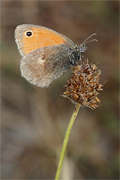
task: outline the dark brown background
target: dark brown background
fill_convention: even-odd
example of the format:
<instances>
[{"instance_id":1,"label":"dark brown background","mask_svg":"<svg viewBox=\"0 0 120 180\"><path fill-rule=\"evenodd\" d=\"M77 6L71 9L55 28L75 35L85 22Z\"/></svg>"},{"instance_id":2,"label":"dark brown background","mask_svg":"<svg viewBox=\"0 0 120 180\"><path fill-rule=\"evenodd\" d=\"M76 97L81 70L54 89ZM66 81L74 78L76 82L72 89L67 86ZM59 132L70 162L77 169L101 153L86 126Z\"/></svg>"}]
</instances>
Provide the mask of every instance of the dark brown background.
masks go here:
<instances>
[{"instance_id":1,"label":"dark brown background","mask_svg":"<svg viewBox=\"0 0 120 180\"><path fill-rule=\"evenodd\" d=\"M2 115L2 162L2 179L54 179L63 139L70 118L74 109L74 105L67 99L60 96L65 90L64 86L67 80L68 74L63 75L61 78L52 83L49 88L44 89L33 86L21 77L19 68L20 58L14 38L14 31L17 25L27 23L45 26L57 31L65 35L78 44L82 43L88 36L95 32L97 33L98 43L92 42L87 45L88 49L85 55L92 62L96 63L100 62L98 66L102 70L101 82L107 81L104 87L104 90L99 97L101 101L101 106L94 111L87 108L81 108L78 116L73 127L68 145L61 175L61 178L65 179L119 179L118 160L119 153L118 146L119 139L118 130L119 126L118 119L118 58L118 52L119 24L118 20L119 16L119 1L14 1L10 0L1 2L1 53L2 87L1 109Z\"/></svg>"}]
</instances>

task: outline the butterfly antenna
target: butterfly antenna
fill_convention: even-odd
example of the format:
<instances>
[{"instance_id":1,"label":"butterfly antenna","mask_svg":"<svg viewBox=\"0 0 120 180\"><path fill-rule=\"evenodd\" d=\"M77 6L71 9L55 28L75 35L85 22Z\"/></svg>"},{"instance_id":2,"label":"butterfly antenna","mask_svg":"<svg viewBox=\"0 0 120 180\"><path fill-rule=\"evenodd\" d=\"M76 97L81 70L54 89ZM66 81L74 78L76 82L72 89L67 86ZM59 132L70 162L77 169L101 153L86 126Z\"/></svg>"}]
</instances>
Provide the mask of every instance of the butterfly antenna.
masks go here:
<instances>
[{"instance_id":1,"label":"butterfly antenna","mask_svg":"<svg viewBox=\"0 0 120 180\"><path fill-rule=\"evenodd\" d=\"M95 41L98 42L98 40L96 39L91 39L93 40L86 41L85 44L91 42L91 41Z\"/></svg>"},{"instance_id":2,"label":"butterfly antenna","mask_svg":"<svg viewBox=\"0 0 120 180\"><path fill-rule=\"evenodd\" d=\"M98 41L95 39L93 39L89 41L86 41L92 37L93 36L98 34L96 33L94 33L88 37L82 44L83 44L93 41Z\"/></svg>"}]
</instances>

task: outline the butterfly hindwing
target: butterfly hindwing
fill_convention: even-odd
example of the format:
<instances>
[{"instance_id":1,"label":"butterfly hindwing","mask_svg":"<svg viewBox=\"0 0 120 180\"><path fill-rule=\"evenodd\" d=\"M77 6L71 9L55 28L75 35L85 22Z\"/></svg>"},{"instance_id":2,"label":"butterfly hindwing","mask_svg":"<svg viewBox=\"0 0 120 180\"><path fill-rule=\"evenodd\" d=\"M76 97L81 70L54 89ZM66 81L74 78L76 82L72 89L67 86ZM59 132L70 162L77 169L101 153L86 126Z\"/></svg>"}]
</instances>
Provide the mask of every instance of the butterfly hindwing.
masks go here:
<instances>
[{"instance_id":1,"label":"butterfly hindwing","mask_svg":"<svg viewBox=\"0 0 120 180\"><path fill-rule=\"evenodd\" d=\"M71 52L70 48L66 45L65 44L61 44L59 45L48 46L46 47L40 48L30 53L22 58L21 63L21 70L22 76L23 76L31 83L40 87L47 87L53 80L58 78L65 72L70 68L70 64L69 59Z\"/></svg>"}]
</instances>

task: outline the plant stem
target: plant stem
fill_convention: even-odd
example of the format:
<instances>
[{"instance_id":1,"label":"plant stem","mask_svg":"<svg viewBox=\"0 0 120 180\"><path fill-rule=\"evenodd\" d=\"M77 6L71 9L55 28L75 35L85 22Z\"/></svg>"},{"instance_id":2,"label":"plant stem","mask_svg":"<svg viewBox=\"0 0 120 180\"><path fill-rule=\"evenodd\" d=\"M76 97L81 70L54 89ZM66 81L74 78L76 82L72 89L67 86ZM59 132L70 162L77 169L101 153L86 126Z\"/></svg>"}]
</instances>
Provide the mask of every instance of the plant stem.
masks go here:
<instances>
[{"instance_id":1,"label":"plant stem","mask_svg":"<svg viewBox=\"0 0 120 180\"><path fill-rule=\"evenodd\" d=\"M66 149L70 134L73 124L77 115L79 111L80 105L78 102L75 107L75 110L74 110L68 126L67 129L64 139L62 148L59 162L55 178L55 180L59 180L60 175L62 166L65 153Z\"/></svg>"}]
</instances>

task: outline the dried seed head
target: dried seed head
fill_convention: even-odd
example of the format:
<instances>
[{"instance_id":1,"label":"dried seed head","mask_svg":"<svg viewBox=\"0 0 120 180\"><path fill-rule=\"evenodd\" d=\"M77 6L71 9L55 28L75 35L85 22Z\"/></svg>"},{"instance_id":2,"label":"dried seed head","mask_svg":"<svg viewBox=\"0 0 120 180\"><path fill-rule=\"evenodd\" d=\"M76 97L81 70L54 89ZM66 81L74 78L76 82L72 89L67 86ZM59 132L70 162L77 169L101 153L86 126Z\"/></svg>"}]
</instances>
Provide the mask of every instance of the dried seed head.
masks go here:
<instances>
[{"instance_id":1,"label":"dried seed head","mask_svg":"<svg viewBox=\"0 0 120 180\"><path fill-rule=\"evenodd\" d=\"M103 84L100 83L101 70L98 69L96 65L92 63L90 65L87 59L87 61L84 60L82 64L80 65L75 66L71 75L71 78L67 80L67 85L66 90L63 94L64 97L68 98L74 102L76 103L80 103L81 105L89 107L92 109L93 109L97 108L100 101L97 96L99 95L99 91L104 90L102 89L103 85Z\"/></svg>"}]
</instances>

